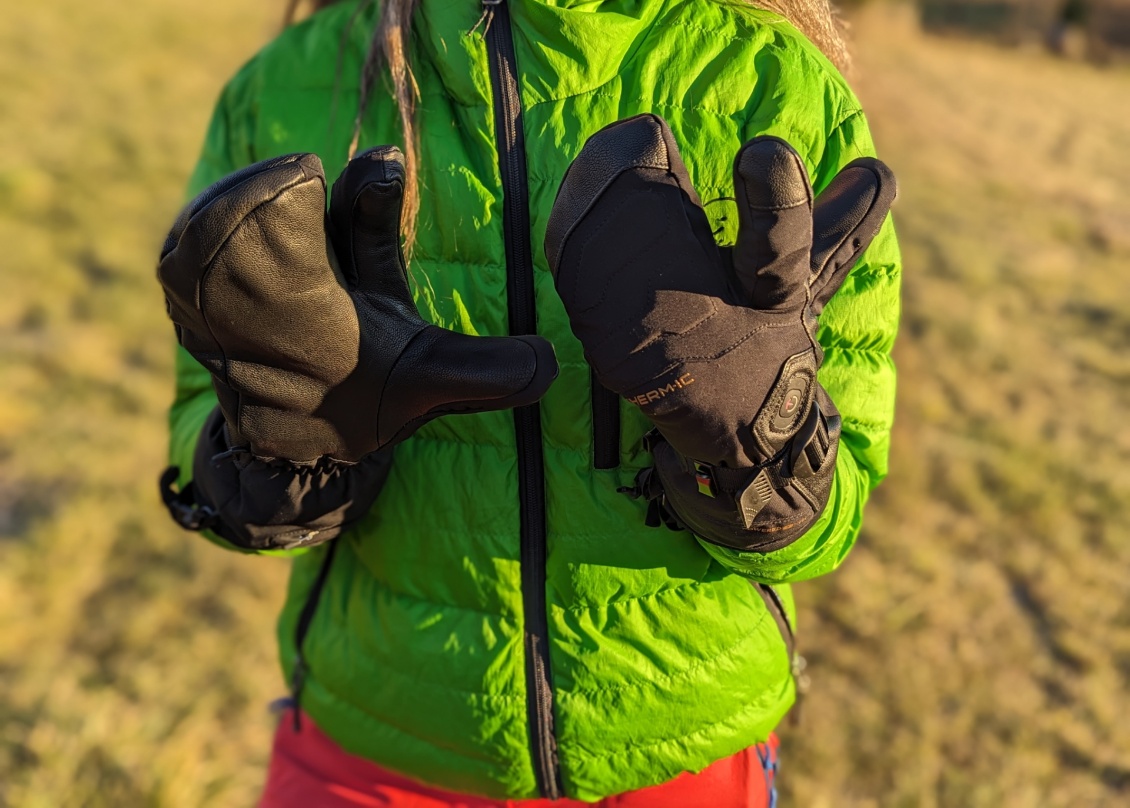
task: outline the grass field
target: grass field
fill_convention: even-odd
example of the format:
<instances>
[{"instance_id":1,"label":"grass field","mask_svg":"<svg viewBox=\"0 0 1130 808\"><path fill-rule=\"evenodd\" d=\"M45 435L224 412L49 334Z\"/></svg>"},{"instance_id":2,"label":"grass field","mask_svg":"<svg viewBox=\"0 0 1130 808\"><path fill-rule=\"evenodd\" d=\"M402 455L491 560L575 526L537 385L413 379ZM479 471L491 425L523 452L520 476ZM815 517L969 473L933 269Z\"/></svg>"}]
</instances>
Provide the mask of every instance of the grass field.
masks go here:
<instances>
[{"instance_id":1,"label":"grass field","mask_svg":"<svg viewBox=\"0 0 1130 808\"><path fill-rule=\"evenodd\" d=\"M786 806L1112 806L1130 804L1130 634L1130 432L1119 429L1130 399L1130 71L1056 62L1041 54L923 37L902 17L875 9L856 18L859 85L883 154L898 172L904 190L898 213L906 260L899 412L891 478L876 495L861 542L841 572L799 588L802 641L813 685L797 725L784 728ZM274 660L273 621L285 584L286 562L229 555L172 528L157 506L155 477L164 455L164 411L171 394L171 335L153 272L155 251L173 215L221 81L272 31L278 8L249 0L183 0L104 5L58 0L49 4L15 4L0 23L0 600L0 807L250 806L261 781L273 723L264 706L283 689Z\"/></svg>"}]
</instances>

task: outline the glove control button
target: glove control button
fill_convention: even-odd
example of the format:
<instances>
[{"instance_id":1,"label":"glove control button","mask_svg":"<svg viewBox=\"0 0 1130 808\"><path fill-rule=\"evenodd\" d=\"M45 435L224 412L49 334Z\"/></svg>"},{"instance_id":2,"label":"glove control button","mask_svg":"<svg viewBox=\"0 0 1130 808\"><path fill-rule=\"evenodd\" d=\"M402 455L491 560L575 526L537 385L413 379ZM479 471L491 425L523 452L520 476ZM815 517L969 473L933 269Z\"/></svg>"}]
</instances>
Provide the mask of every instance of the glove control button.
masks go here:
<instances>
[{"instance_id":1,"label":"glove control button","mask_svg":"<svg viewBox=\"0 0 1130 808\"><path fill-rule=\"evenodd\" d=\"M804 378L795 378L790 380L788 388L773 421L773 429L780 431L785 431L791 428L798 414L802 410L808 386Z\"/></svg>"}]
</instances>

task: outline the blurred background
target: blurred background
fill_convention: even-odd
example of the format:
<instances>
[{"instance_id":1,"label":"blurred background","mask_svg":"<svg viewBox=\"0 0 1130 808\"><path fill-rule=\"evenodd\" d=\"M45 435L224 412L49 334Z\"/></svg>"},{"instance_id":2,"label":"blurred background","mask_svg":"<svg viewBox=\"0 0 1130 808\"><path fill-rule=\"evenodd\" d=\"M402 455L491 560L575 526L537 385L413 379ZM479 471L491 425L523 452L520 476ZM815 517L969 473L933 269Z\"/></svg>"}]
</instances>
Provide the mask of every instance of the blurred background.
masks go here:
<instances>
[{"instance_id":1,"label":"blurred background","mask_svg":"<svg viewBox=\"0 0 1130 808\"><path fill-rule=\"evenodd\" d=\"M897 214L906 261L898 410L892 474L870 504L865 535L839 573L798 587L801 642L812 684L797 721L783 728L785 806L1130 806L1130 429L1121 429L1130 399L1130 0L922 0L921 5L875 3L848 7L857 58L856 83L883 154L904 188ZM170 0L107 4L58 0L6 5L0 27L0 800L3 806L252 806L263 777L273 723L265 705L284 691L275 660L273 624L285 585L286 561L229 554L174 528L157 504L156 476L164 461L164 413L172 393L172 335L153 273L157 249L177 210L213 102L224 80L278 27L283 0Z\"/></svg>"}]
</instances>

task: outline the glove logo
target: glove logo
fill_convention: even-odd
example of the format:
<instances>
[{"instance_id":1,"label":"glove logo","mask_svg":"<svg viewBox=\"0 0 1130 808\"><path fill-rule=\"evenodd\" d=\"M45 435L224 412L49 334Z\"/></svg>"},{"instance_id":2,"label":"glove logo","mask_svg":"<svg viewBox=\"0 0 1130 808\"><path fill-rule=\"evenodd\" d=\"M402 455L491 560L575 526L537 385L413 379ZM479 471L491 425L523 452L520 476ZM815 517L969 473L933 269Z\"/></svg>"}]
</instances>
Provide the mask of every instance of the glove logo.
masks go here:
<instances>
[{"instance_id":1,"label":"glove logo","mask_svg":"<svg viewBox=\"0 0 1130 808\"><path fill-rule=\"evenodd\" d=\"M663 386L632 397L627 397L628 401L642 407L654 401L657 401L666 396L690 385L696 381L689 373L684 373L673 381Z\"/></svg>"}]
</instances>

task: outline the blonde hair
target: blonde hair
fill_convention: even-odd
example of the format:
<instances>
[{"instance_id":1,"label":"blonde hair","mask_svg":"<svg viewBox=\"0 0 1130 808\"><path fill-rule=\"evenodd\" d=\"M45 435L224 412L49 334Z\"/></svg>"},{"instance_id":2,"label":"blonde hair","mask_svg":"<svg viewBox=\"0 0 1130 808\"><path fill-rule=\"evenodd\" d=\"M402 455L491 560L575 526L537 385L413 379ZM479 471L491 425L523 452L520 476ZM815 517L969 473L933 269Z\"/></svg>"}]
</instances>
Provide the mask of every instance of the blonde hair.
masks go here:
<instances>
[{"instance_id":1,"label":"blonde hair","mask_svg":"<svg viewBox=\"0 0 1130 808\"><path fill-rule=\"evenodd\" d=\"M412 17L419 0L383 0L380 16L363 63L357 116L354 123L349 153L351 159L357 149L362 120L370 99L372 88L382 65L387 64L401 121L406 169L404 224L404 252L410 256L415 242L420 198L418 183L419 141L415 114L419 91L411 66L409 51ZM780 14L805 35L844 73L850 71L850 55L844 37L844 24L830 0L743 0L751 5ZM283 22L285 27L294 19L301 0L289 0ZM317 11L339 0L311 0L312 11ZM356 14L375 0L361 0Z\"/></svg>"}]
</instances>

